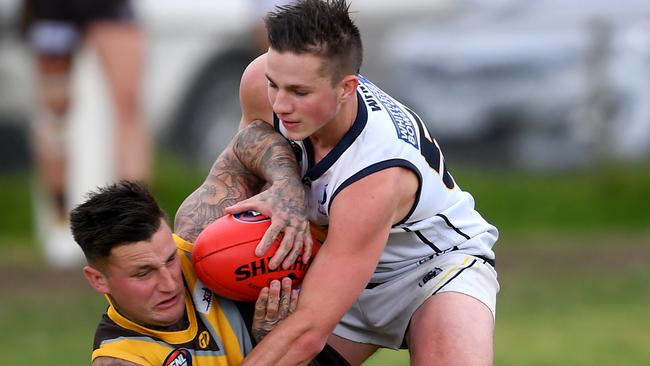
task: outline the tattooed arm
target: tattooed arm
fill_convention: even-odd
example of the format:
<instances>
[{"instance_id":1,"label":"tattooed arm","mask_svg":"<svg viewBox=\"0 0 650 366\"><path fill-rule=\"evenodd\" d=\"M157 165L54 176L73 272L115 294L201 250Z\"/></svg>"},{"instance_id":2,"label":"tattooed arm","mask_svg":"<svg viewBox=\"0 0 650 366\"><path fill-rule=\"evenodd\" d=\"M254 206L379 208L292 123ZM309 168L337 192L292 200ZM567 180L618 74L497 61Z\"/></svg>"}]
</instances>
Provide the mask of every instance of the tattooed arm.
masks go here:
<instances>
[{"instance_id":1,"label":"tattooed arm","mask_svg":"<svg viewBox=\"0 0 650 366\"><path fill-rule=\"evenodd\" d=\"M261 188L264 182L246 168L234 153L232 144L239 138L245 138L246 129L237 134L231 143L218 157L211 168L208 175L203 183L185 199L176 212L174 223L175 233L187 241L194 242L203 229L216 219L224 215L225 208L250 197Z\"/></svg>"},{"instance_id":2,"label":"tattooed arm","mask_svg":"<svg viewBox=\"0 0 650 366\"><path fill-rule=\"evenodd\" d=\"M238 132L226 150L218 157L206 179L200 187L184 200L177 212L175 219L175 232L184 239L193 242L201 231L209 224L226 213L235 213L253 209L272 218L272 223L256 250L256 255L263 255L277 236L283 231L283 238L281 244L270 263L270 268L276 268L281 262L285 268L294 263L304 247L303 261L308 261L311 255L312 241L306 216L305 193L298 172L298 167L293 151L285 139L274 131L271 125L261 121L256 121ZM271 185L264 191L254 196L267 182Z\"/></svg>"}]
</instances>

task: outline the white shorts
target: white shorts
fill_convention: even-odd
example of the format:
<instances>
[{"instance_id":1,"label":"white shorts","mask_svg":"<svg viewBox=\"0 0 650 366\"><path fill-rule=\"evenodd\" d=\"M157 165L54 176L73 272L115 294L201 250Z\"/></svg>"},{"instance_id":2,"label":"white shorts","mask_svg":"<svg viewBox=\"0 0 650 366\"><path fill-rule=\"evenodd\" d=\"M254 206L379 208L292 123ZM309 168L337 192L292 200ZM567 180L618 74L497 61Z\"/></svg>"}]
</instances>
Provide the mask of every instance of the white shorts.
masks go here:
<instances>
[{"instance_id":1,"label":"white shorts","mask_svg":"<svg viewBox=\"0 0 650 366\"><path fill-rule=\"evenodd\" d=\"M357 342L373 344L383 347L396 349L402 346L406 331L413 313L431 296L444 292L458 292L474 297L486 305L495 317L496 296L500 288L497 279L497 274L493 266L482 259L470 255L458 253L447 253L426 261L414 270L394 280L364 290L357 301L341 320L334 330L335 335Z\"/></svg>"}]
</instances>

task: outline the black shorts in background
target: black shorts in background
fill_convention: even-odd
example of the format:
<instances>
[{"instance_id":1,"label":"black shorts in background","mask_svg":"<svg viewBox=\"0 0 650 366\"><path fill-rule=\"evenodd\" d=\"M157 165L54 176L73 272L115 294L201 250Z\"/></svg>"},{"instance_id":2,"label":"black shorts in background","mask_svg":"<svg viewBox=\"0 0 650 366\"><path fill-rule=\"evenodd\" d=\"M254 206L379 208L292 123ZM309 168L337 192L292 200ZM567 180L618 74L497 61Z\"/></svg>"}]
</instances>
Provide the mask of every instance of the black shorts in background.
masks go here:
<instances>
[{"instance_id":1,"label":"black shorts in background","mask_svg":"<svg viewBox=\"0 0 650 366\"><path fill-rule=\"evenodd\" d=\"M129 0L26 0L24 6L24 29L26 29L32 24L41 20L67 22L83 30L88 24L96 21L109 20L133 20L133 11Z\"/></svg>"}]
</instances>

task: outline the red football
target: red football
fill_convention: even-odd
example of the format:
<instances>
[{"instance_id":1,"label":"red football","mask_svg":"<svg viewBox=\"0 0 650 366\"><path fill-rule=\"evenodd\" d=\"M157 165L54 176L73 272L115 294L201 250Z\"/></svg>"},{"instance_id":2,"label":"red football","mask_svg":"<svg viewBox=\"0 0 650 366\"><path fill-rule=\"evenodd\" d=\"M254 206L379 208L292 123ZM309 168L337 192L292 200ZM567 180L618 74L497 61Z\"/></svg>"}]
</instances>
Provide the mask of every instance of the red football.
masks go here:
<instances>
[{"instance_id":1,"label":"red football","mask_svg":"<svg viewBox=\"0 0 650 366\"><path fill-rule=\"evenodd\" d=\"M274 279L279 279L286 277L292 278L294 287L300 283L309 265L302 263L300 256L292 266L285 270L279 267L271 271L268 266L281 241L281 235L276 239L263 257L257 257L254 250L271 224L270 218L255 212L246 212L240 214L226 215L216 220L204 229L195 241L192 253L193 264L199 279L213 291L220 296L234 300L243 301L255 301L261 289L267 286ZM318 242L312 234L313 242L312 259L318 249Z\"/></svg>"}]
</instances>

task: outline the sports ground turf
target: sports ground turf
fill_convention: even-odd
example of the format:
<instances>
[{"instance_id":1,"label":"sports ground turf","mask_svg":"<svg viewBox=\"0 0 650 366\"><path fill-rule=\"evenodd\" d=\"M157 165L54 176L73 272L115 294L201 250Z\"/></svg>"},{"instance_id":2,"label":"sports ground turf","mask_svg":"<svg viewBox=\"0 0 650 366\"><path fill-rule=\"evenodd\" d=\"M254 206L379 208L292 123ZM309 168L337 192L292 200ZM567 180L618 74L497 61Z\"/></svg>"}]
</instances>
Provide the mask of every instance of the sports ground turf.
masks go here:
<instances>
[{"instance_id":1,"label":"sports ground turf","mask_svg":"<svg viewBox=\"0 0 650 366\"><path fill-rule=\"evenodd\" d=\"M646 206L650 195L650 169L645 166L620 167L552 175L494 172L454 172L462 186L475 194L480 212L501 228L501 240L496 248L501 289L498 302L495 338L495 365L646 365L650 359L650 319L647 315L650 304L650 213ZM0 345L3 363L14 365L88 365L92 335L105 301L89 288L78 271L54 271L46 268L31 237L28 180L25 172L0 176L0 204L4 208L0 221ZM203 179L201 169L193 169L165 156L157 165L153 191L173 218L174 207ZM382 351L365 364L375 366L409 364L406 352Z\"/></svg>"}]
</instances>

